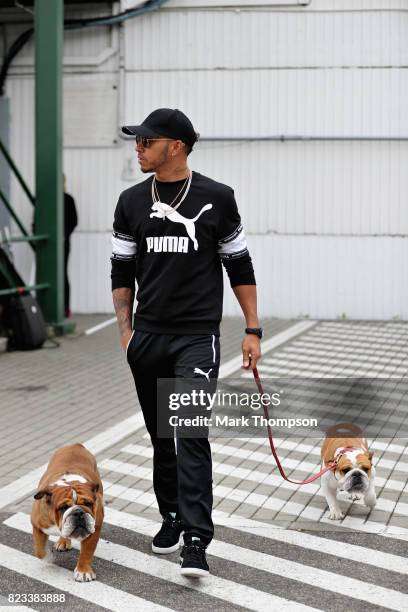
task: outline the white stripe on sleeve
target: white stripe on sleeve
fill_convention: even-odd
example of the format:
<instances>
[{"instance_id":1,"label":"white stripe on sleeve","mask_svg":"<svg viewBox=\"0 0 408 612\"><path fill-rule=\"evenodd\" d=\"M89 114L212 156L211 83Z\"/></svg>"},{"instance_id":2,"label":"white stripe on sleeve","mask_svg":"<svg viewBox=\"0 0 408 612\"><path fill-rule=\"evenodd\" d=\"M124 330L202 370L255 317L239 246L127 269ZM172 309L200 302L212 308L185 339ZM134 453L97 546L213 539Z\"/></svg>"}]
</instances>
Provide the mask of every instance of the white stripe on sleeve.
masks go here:
<instances>
[{"instance_id":1,"label":"white stripe on sleeve","mask_svg":"<svg viewBox=\"0 0 408 612\"><path fill-rule=\"evenodd\" d=\"M227 237L223 239L218 242L218 249L217 251L221 258L233 258L242 256L248 252L246 239L244 231L242 225L239 225L234 232Z\"/></svg>"},{"instance_id":2,"label":"white stripe on sleeve","mask_svg":"<svg viewBox=\"0 0 408 612\"><path fill-rule=\"evenodd\" d=\"M112 237L112 259L122 260L125 261L130 261L136 258L137 249L137 245L135 241L132 236L121 234L117 232L113 232Z\"/></svg>"}]
</instances>

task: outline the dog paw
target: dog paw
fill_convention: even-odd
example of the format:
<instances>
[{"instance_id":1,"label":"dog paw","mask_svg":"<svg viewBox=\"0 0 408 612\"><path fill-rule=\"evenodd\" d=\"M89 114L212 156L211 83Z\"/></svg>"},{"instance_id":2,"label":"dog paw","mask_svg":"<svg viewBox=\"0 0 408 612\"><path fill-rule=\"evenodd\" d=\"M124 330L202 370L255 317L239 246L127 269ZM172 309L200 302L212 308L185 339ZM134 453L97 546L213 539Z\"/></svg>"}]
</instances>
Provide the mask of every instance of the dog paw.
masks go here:
<instances>
[{"instance_id":1,"label":"dog paw","mask_svg":"<svg viewBox=\"0 0 408 612\"><path fill-rule=\"evenodd\" d=\"M332 520L340 520L344 518L344 516L343 512L339 509L334 509L329 511L329 519Z\"/></svg>"},{"instance_id":2,"label":"dog paw","mask_svg":"<svg viewBox=\"0 0 408 612\"><path fill-rule=\"evenodd\" d=\"M371 511L376 506L377 500L376 498L368 498L370 499L365 499L364 502L367 508L368 507Z\"/></svg>"},{"instance_id":3,"label":"dog paw","mask_svg":"<svg viewBox=\"0 0 408 612\"><path fill-rule=\"evenodd\" d=\"M67 551L72 549L71 539L62 538L62 537L58 539L58 540L54 545L54 550L59 551Z\"/></svg>"},{"instance_id":4,"label":"dog paw","mask_svg":"<svg viewBox=\"0 0 408 612\"><path fill-rule=\"evenodd\" d=\"M349 496L349 500L354 501L352 502L357 501L361 499L361 496L357 494L350 494Z\"/></svg>"},{"instance_id":5,"label":"dog paw","mask_svg":"<svg viewBox=\"0 0 408 612\"><path fill-rule=\"evenodd\" d=\"M93 580L96 580L96 575L94 571L93 571L91 567L89 567L82 570L75 568L74 573L74 577L76 581L83 582L89 582Z\"/></svg>"}]
</instances>

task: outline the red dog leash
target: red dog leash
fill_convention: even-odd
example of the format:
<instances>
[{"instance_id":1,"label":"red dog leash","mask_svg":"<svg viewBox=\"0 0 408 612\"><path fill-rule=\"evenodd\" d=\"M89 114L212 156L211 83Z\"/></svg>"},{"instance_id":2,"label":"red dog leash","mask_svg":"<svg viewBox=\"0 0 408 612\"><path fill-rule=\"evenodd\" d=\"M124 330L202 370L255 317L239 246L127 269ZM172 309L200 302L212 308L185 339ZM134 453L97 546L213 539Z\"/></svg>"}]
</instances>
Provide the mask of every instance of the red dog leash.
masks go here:
<instances>
[{"instance_id":1,"label":"red dog leash","mask_svg":"<svg viewBox=\"0 0 408 612\"><path fill-rule=\"evenodd\" d=\"M272 431L269 422L269 415L267 406L263 405L264 414L267 421L267 427L269 442L272 454L276 462L279 471L283 479L294 484L302 485L310 483L318 479L327 471L335 469L337 464L338 459L329 463L315 475L313 475L302 481L295 481L288 478L279 459L273 440ZM252 369L256 384L260 393L263 394L264 392L257 368Z\"/></svg>"}]
</instances>

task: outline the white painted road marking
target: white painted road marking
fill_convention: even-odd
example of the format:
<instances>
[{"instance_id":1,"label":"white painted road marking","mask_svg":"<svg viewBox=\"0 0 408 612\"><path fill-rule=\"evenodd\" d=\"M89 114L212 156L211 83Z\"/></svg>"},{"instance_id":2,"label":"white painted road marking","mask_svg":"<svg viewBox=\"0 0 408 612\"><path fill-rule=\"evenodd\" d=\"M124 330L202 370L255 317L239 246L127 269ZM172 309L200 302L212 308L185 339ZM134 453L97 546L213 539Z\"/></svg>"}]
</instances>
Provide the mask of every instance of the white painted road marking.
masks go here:
<instances>
[{"instance_id":1,"label":"white painted road marking","mask_svg":"<svg viewBox=\"0 0 408 612\"><path fill-rule=\"evenodd\" d=\"M401 527L397 527L389 526L371 521L365 517L360 518L347 516L340 524L341 527L350 528L354 530L358 529L368 533L374 533L381 536L397 538L403 540L408 540L408 529ZM141 467L116 460L112 460L106 459L100 463L100 468L146 480L152 480L152 469L148 467ZM261 494L254 494L259 496L260 499L265 497L264 506L278 511L283 507L284 512L290 515L297 516L305 508L302 505L284 501L270 496L261 496ZM230 491L232 492L237 489L224 487L220 494L224 496ZM217 462L213 462L213 466L215 473L220 468L222 464L217 464ZM333 521L328 520L325 515L319 521L326 522L333 526ZM261 482L269 483L271 476L270 474ZM250 480L250 476L246 475L241 477ZM232 466L235 472L240 469ZM216 486L213 493L216 495ZM236 495L241 495L238 490ZM234 512L239 515L239 510ZM249 496L250 492L245 491ZM348 500L343 500L346 504ZM352 502L355 503L363 503L361 502ZM282 503L287 505L282 506Z\"/></svg>"},{"instance_id":2,"label":"white painted road marking","mask_svg":"<svg viewBox=\"0 0 408 612\"><path fill-rule=\"evenodd\" d=\"M264 484L268 484L290 490L298 490L300 486L285 482L279 475L269 475L256 469L252 470L232 466L232 470L228 470L228 475ZM255 451L233 447L212 442L211 447L213 453L249 459L256 461L271 462L271 467L274 467L273 460L270 455ZM131 444L122 448L121 452L152 459L153 453L152 448L135 444ZM302 491L322 500L322 513L326 507L325 496L319 491L320 484L310 483L302 487ZM255 497L251 502L251 496L257 495L246 491L246 495L239 500L261 506L268 500L266 507L273 507L278 508L278 501L272 506L270 506L270 495L259 495L259 499L255 502ZM311 473L313 464L285 458L286 465L291 468ZM377 499L376 510L393 511L396 507L397 502L379 497ZM234 499L231 495L239 494L239 487L230 488L226 487L225 496ZM408 516L408 504L399 504L399 514ZM219 472L223 464L213 461L214 472ZM376 476L377 487L385 483L385 479ZM215 495L222 496L219 484L214 490ZM353 502L364 508L363 499ZM100 467L106 469L110 469L108 464L101 462ZM386 490L394 490L391 483ZM319 469L318 465L313 468ZM342 500L348 502L347 498Z\"/></svg>"},{"instance_id":3,"label":"white painted road marking","mask_svg":"<svg viewBox=\"0 0 408 612\"><path fill-rule=\"evenodd\" d=\"M381 605L390 609L402 611L408 609L408 595L396 591L342 575L339 580L339 574L292 561L272 555L255 551L221 541L213 540L208 549L209 554L230 561L239 563L260 570L349 597L369 602L375 605ZM105 522L150 536L157 532L157 523L123 512L107 508ZM375 554L376 552L365 548L365 553ZM396 557L401 563L404 559Z\"/></svg>"},{"instance_id":4,"label":"white painted road marking","mask_svg":"<svg viewBox=\"0 0 408 612\"><path fill-rule=\"evenodd\" d=\"M33 556L19 551L11 547L0 544L0 566L67 592L86 601L94 603L114 612L122 612L126 610L142 610L148 612L169 612L171 609L130 594L100 582L79 583L74 580L72 571L40 560ZM28 515L24 515L29 520Z\"/></svg>"},{"instance_id":5,"label":"white painted road marking","mask_svg":"<svg viewBox=\"0 0 408 612\"><path fill-rule=\"evenodd\" d=\"M105 560L136 571L179 585L239 606L243 606L251 610L262 612L266 610L279 610L292 612L316 610L311 607L281 598L263 591L212 575L208 580L196 581L188 580L180 575L178 563L161 559L122 545L107 541L101 538L98 543L96 556ZM20 512L3 521L6 525L27 533L31 532L30 516ZM56 575L61 571L68 572L57 566L51 566ZM121 612L125 609L139 609L122 605ZM86 584L96 585L100 590L101 584L97 582ZM41 561L31 557L36 564L41 565ZM78 544L73 540L73 546L78 549ZM50 536L51 540L56 541L57 537ZM107 516L111 510L106 509ZM107 608L106 601L103 605ZM140 609L144 610L143 605Z\"/></svg>"},{"instance_id":6,"label":"white painted road marking","mask_svg":"<svg viewBox=\"0 0 408 612\"><path fill-rule=\"evenodd\" d=\"M118 321L116 316L114 317L109 319L93 327L88 329L85 331L85 335L91 335L104 328Z\"/></svg>"},{"instance_id":7,"label":"white painted road marking","mask_svg":"<svg viewBox=\"0 0 408 612\"><path fill-rule=\"evenodd\" d=\"M214 510L213 519L216 524L259 536L265 538L304 548L318 552L343 558L345 554L345 546L347 559L353 561L408 575L408 565L407 558L352 544L313 535L306 533L274 526L251 519L232 517L224 512Z\"/></svg>"}]
</instances>

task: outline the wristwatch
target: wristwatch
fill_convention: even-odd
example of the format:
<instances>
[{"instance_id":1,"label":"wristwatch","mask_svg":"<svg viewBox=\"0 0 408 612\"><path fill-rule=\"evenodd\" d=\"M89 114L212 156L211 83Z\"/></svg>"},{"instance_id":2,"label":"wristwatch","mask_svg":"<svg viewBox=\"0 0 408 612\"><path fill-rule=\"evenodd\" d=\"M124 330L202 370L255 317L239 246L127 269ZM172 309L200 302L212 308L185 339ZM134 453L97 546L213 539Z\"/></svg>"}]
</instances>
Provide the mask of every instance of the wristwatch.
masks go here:
<instances>
[{"instance_id":1,"label":"wristwatch","mask_svg":"<svg viewBox=\"0 0 408 612\"><path fill-rule=\"evenodd\" d=\"M263 328L261 327L257 328L245 328L245 333L248 334L253 334L257 336L257 337L261 339L263 335Z\"/></svg>"}]
</instances>

